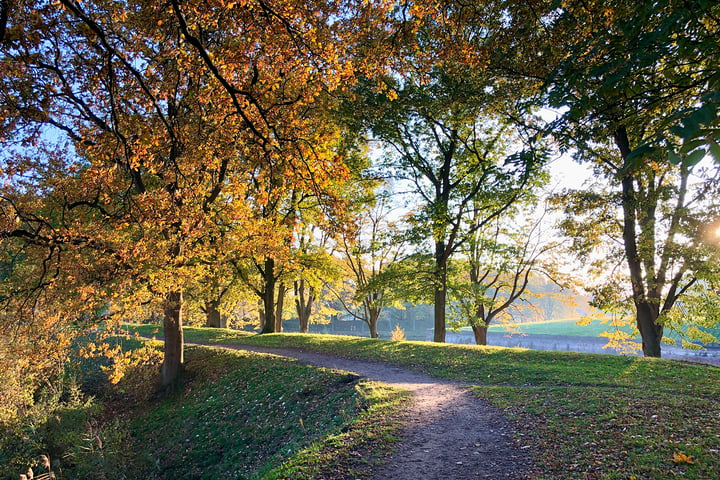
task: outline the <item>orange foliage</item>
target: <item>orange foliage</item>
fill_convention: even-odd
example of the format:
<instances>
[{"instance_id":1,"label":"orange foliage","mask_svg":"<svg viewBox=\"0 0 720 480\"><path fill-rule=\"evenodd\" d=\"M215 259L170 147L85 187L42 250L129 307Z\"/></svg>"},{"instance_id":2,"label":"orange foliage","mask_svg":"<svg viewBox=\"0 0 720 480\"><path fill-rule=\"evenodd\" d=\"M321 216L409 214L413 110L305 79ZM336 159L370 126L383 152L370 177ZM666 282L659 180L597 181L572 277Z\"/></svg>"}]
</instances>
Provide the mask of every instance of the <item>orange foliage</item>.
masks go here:
<instances>
[{"instance_id":1,"label":"orange foliage","mask_svg":"<svg viewBox=\"0 0 720 480\"><path fill-rule=\"evenodd\" d=\"M673 462L676 464L689 464L691 465L695 463L695 462L692 455L686 455L685 453L681 452L677 452L673 454Z\"/></svg>"},{"instance_id":2,"label":"orange foliage","mask_svg":"<svg viewBox=\"0 0 720 480\"><path fill-rule=\"evenodd\" d=\"M336 152L341 133L325 114L337 90L352 84L356 72L371 72L379 68L370 55L360 55L358 45L372 44L389 7L385 2L265 1L154 2L143 0L131 2L62 0L39 5L24 0L16 3L2 49L3 100L0 104L0 136L6 144L22 147L8 150L2 168L0 236L9 273L3 292L9 314L1 319L5 328L22 328L63 339L52 350L61 353L74 334L103 321L120 321L159 307L168 295L201 278L228 255L283 258L295 223L277 208L297 193L321 198L329 216L345 207L333 190L348 178L348 169ZM12 349L31 348L30 339Z\"/></svg>"}]
</instances>

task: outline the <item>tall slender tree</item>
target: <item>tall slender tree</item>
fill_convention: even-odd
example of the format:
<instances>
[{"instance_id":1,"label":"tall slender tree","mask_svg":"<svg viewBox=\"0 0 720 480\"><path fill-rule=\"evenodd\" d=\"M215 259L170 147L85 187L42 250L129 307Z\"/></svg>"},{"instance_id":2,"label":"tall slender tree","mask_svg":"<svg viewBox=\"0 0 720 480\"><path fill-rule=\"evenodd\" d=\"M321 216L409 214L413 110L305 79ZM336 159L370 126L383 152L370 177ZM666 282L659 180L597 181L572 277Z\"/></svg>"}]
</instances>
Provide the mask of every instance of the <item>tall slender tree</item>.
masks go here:
<instances>
[{"instance_id":1,"label":"tall slender tree","mask_svg":"<svg viewBox=\"0 0 720 480\"><path fill-rule=\"evenodd\" d=\"M399 303L397 284L398 276L405 272L399 272L394 268L407 252L407 241L402 239L403 222L399 219L391 220L392 210L387 196L381 195L375 198L375 206L357 213L356 231L347 231L341 236L339 249L343 258L343 262L349 273L349 282L352 286L350 298L346 300L340 292L336 296L347 313L368 325L370 338L378 338L378 320L384 308Z\"/></svg>"},{"instance_id":2,"label":"tall slender tree","mask_svg":"<svg viewBox=\"0 0 720 480\"><path fill-rule=\"evenodd\" d=\"M509 312L531 294L527 288L534 277L545 276L555 283L562 281L556 265L558 258L551 258L549 254L560 246L546 230L547 222L543 215L535 216L527 206L521 209L514 208L510 215L497 219L474 232L468 239L461 250L467 257L467 266L459 281L453 281L453 294L461 310L463 321L469 323L474 333L476 344L486 346L488 329L491 323ZM483 220L482 214L476 219L478 212L474 211L469 218L470 223Z\"/></svg>"}]
</instances>

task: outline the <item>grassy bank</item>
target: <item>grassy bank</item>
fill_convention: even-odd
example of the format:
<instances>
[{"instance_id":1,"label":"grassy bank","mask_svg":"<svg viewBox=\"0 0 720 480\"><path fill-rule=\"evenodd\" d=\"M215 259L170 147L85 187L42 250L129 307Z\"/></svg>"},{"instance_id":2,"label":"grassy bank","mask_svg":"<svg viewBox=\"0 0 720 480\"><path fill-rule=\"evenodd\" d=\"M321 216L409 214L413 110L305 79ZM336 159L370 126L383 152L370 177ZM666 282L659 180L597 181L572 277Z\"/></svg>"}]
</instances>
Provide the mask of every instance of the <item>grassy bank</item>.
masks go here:
<instances>
[{"instance_id":1,"label":"grassy bank","mask_svg":"<svg viewBox=\"0 0 720 480\"><path fill-rule=\"evenodd\" d=\"M290 334L252 336L227 330L199 329L187 328L186 340L300 348L350 357L382 361L415 369L438 376L460 379L474 384L476 393L501 407L519 425L520 439L535 455L544 479L663 479L667 478L720 479L720 368L662 360L615 356L452 345L442 345L420 342L390 342L351 337ZM139 329L148 334L151 327L144 326Z\"/></svg>"},{"instance_id":2,"label":"grassy bank","mask_svg":"<svg viewBox=\"0 0 720 480\"><path fill-rule=\"evenodd\" d=\"M76 390L77 400L65 400L52 408L38 404L38 412L14 426L0 424L0 478L16 478L30 467L37 473L49 474L40 455L49 456L56 478L90 479L103 478L146 479L282 479L349 478L366 478L374 462L392 450L399 425L397 413L407 397L398 391L344 372L306 366L282 357L231 350L188 346L185 353L185 367L177 389L168 395L154 395L160 356L152 354L142 368L133 368L116 384L101 381L97 366L113 363L104 359L99 363L86 359L75 363L77 367L90 373L98 397L93 399ZM131 350L145 344L131 339L122 343Z\"/></svg>"},{"instance_id":3,"label":"grassy bank","mask_svg":"<svg viewBox=\"0 0 720 480\"><path fill-rule=\"evenodd\" d=\"M152 473L156 478L177 479L246 478L316 478L328 472L353 471L359 476L369 464L358 464L351 452L358 450L384 452L393 441L393 425L389 415L399 405L401 398L397 393L382 386L345 373L305 366L280 357L226 350L188 347L183 391L153 406L145 414L134 419L131 424L132 435L143 443L149 457L158 464Z\"/></svg>"}]
</instances>

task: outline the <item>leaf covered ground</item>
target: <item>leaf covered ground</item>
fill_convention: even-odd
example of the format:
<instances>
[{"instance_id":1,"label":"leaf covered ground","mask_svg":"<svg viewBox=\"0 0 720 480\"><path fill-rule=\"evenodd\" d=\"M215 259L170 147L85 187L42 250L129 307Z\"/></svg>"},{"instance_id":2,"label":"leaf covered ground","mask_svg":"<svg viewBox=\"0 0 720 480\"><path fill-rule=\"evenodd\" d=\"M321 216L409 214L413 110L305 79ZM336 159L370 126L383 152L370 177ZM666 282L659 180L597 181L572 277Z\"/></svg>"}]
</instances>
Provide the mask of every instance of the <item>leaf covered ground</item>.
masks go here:
<instances>
[{"instance_id":1,"label":"leaf covered ground","mask_svg":"<svg viewBox=\"0 0 720 480\"><path fill-rule=\"evenodd\" d=\"M469 346L442 345L419 342L389 342L352 337L288 334L250 336L226 330L186 329L187 341L199 341L299 348L350 357L382 361L415 369L438 376L462 380L474 384L476 393L504 409L517 426L518 435L528 449L532 449L543 479L662 479L667 478L720 479L720 369L711 366L644 358ZM143 333L151 333L147 326Z\"/></svg>"}]
</instances>

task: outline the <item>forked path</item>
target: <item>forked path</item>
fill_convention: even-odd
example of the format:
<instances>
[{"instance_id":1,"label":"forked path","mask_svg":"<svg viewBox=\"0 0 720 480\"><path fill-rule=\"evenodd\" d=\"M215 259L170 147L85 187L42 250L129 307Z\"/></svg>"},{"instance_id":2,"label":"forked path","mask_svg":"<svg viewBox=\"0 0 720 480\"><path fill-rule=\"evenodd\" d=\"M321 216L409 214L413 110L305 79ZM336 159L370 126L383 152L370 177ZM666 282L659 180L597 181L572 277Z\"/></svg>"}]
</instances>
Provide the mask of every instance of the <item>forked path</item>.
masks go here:
<instances>
[{"instance_id":1,"label":"forked path","mask_svg":"<svg viewBox=\"0 0 720 480\"><path fill-rule=\"evenodd\" d=\"M306 364L352 372L364 377L410 391L413 399L405 414L405 422L401 436L401 441L396 450L373 474L375 480L413 480L524 479L531 477L533 466L527 450L516 444L513 438L512 427L499 410L471 393L467 385L435 378L419 373L381 363L342 358L298 350L215 344L222 347L268 353L295 358Z\"/></svg>"}]
</instances>

